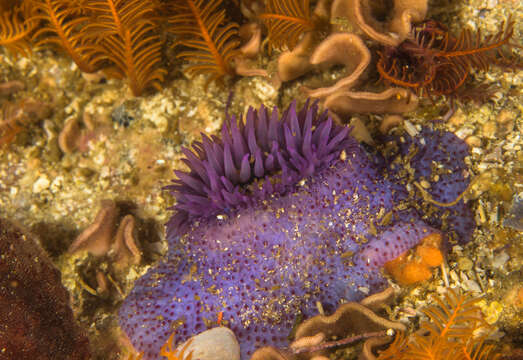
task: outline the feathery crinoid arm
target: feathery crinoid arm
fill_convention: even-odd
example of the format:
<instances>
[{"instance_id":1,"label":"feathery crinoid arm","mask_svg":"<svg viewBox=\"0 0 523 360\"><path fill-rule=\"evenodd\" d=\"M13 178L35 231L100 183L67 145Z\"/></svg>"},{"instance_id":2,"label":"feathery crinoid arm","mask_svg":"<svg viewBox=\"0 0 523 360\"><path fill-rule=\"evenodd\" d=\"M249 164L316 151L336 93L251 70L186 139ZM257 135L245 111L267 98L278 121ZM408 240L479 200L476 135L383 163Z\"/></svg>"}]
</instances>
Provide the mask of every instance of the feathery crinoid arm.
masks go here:
<instances>
[{"instance_id":1,"label":"feathery crinoid arm","mask_svg":"<svg viewBox=\"0 0 523 360\"><path fill-rule=\"evenodd\" d=\"M152 22L152 19L157 9L152 1L128 0L91 0L86 3L86 8L93 14L96 21L88 26L91 32L99 32L98 35L116 34L117 32L123 38L126 30L136 24L144 22Z\"/></svg>"},{"instance_id":2,"label":"feathery crinoid arm","mask_svg":"<svg viewBox=\"0 0 523 360\"><path fill-rule=\"evenodd\" d=\"M487 71L491 65L499 66L510 69L523 68L522 58L510 52L515 48L521 46L511 42L514 31L514 21L509 18L500 28L499 32L483 37L480 31L474 32L469 29L464 29L457 37L452 35L445 26L433 20L427 20L415 27L412 32L411 36L396 47L385 47L379 54L377 69L382 79L393 84L414 89L420 94L430 97L444 95L454 99L484 101L488 99L492 91L484 92L486 86L478 85L467 86L471 70Z\"/></svg>"},{"instance_id":3,"label":"feathery crinoid arm","mask_svg":"<svg viewBox=\"0 0 523 360\"><path fill-rule=\"evenodd\" d=\"M159 36L153 33L154 27L149 23L143 22L129 29L127 27L122 34L116 34L108 36L104 39L104 44L107 52L106 56L115 66L106 71L109 76L117 77L127 76L130 88L135 96L140 96L146 88L152 87L157 90L161 89L160 83L162 82L166 71L160 67L161 63L161 53L162 43Z\"/></svg>"},{"instance_id":4,"label":"feathery crinoid arm","mask_svg":"<svg viewBox=\"0 0 523 360\"><path fill-rule=\"evenodd\" d=\"M32 0L33 14L30 20L36 22L41 21L44 23L34 32L33 37L36 41L36 46L40 47L44 45L56 45L61 48L69 55L82 72L90 73L98 70L103 59L100 52L93 39L86 30L86 26L89 21L88 17L81 14L77 8L73 6L69 2L62 0Z\"/></svg>"},{"instance_id":5,"label":"feathery crinoid arm","mask_svg":"<svg viewBox=\"0 0 523 360\"><path fill-rule=\"evenodd\" d=\"M267 0L265 12L258 16L264 23L268 30L269 50L273 48L280 49L287 48L290 50L294 48L303 34L309 31L314 30L316 25L312 19L309 3L309 0Z\"/></svg>"},{"instance_id":6,"label":"feathery crinoid arm","mask_svg":"<svg viewBox=\"0 0 523 360\"><path fill-rule=\"evenodd\" d=\"M434 55L446 59L455 65L473 68L483 71L487 71L490 65L521 68L523 65L519 59L507 56L506 49L516 45L510 43L514 32L514 21L510 18L500 26L500 31L494 34L483 37L480 30L474 33L469 29L464 29L456 39L447 33L443 37L438 45L439 51Z\"/></svg>"},{"instance_id":7,"label":"feathery crinoid arm","mask_svg":"<svg viewBox=\"0 0 523 360\"><path fill-rule=\"evenodd\" d=\"M31 52L31 50L29 42L30 34L33 30L35 28L36 22L28 19L28 6L15 6L9 9L2 9L0 13L0 46L3 46L11 52L15 56L19 55L26 56Z\"/></svg>"},{"instance_id":8,"label":"feathery crinoid arm","mask_svg":"<svg viewBox=\"0 0 523 360\"><path fill-rule=\"evenodd\" d=\"M174 46L184 47L176 56L189 62L186 72L191 76L202 74L211 74L207 84L213 81L221 81L225 75L234 73L231 63L233 58L237 53L239 42L237 35L238 25L233 22L226 22L225 9L219 9L222 0L179 0L170 5L173 13L169 18L170 31L178 36Z\"/></svg>"},{"instance_id":9,"label":"feathery crinoid arm","mask_svg":"<svg viewBox=\"0 0 523 360\"><path fill-rule=\"evenodd\" d=\"M127 77L132 91L135 96L141 95L145 89L152 87L158 90L166 72L162 67L161 51L163 43L160 37L156 32L156 25L154 18L157 9L152 1L132 0L94 0L87 5L93 12L97 20L95 23L88 25L89 31L99 39L105 59L115 65L105 70L109 76L120 78Z\"/></svg>"},{"instance_id":10,"label":"feathery crinoid arm","mask_svg":"<svg viewBox=\"0 0 523 360\"><path fill-rule=\"evenodd\" d=\"M430 306L422 310L429 320L422 321L419 330L407 338L401 332L397 334L395 340L387 349L380 353L378 360L425 360L429 359L448 360L493 360L501 358L493 345L484 344L489 332L476 336L480 328L487 330L489 326L484 319L480 308L476 305L481 299L461 295L449 288L443 299L436 298L436 305Z\"/></svg>"}]
</instances>

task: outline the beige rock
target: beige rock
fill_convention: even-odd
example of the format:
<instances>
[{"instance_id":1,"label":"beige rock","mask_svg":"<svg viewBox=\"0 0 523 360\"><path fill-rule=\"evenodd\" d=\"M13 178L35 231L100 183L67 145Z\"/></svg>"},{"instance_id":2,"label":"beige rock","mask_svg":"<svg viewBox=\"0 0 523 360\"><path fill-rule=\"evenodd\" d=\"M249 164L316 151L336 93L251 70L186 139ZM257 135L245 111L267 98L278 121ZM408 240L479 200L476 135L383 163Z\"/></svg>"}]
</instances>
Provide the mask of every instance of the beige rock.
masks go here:
<instances>
[{"instance_id":1,"label":"beige rock","mask_svg":"<svg viewBox=\"0 0 523 360\"><path fill-rule=\"evenodd\" d=\"M473 135L466 138L465 141L469 146L474 147L480 147L481 145L481 139L477 136Z\"/></svg>"},{"instance_id":2,"label":"beige rock","mask_svg":"<svg viewBox=\"0 0 523 360\"><path fill-rule=\"evenodd\" d=\"M473 262L469 259L465 257L458 259L458 268L463 271L468 271L472 269L473 267Z\"/></svg>"},{"instance_id":3,"label":"beige rock","mask_svg":"<svg viewBox=\"0 0 523 360\"><path fill-rule=\"evenodd\" d=\"M379 131L383 134L387 134L391 129L402 124L404 120L402 116L396 115L385 115L379 127Z\"/></svg>"},{"instance_id":4,"label":"beige rock","mask_svg":"<svg viewBox=\"0 0 523 360\"><path fill-rule=\"evenodd\" d=\"M364 142L370 145L374 145L375 143L370 133L362 119L358 117L352 117L349 123L349 126L352 127L351 134L353 136L359 141Z\"/></svg>"},{"instance_id":5,"label":"beige rock","mask_svg":"<svg viewBox=\"0 0 523 360\"><path fill-rule=\"evenodd\" d=\"M483 123L482 132L483 136L487 137L488 138L494 138L497 128L496 123L493 121L487 121L484 125Z\"/></svg>"},{"instance_id":6,"label":"beige rock","mask_svg":"<svg viewBox=\"0 0 523 360\"><path fill-rule=\"evenodd\" d=\"M509 122L513 122L515 116L511 111L504 109L502 110L501 110L496 118L496 121L501 124L504 124Z\"/></svg>"},{"instance_id":7,"label":"beige rock","mask_svg":"<svg viewBox=\"0 0 523 360\"><path fill-rule=\"evenodd\" d=\"M39 193L48 188L50 184L50 181L46 175L41 175L33 184L33 193Z\"/></svg>"},{"instance_id":8,"label":"beige rock","mask_svg":"<svg viewBox=\"0 0 523 360\"><path fill-rule=\"evenodd\" d=\"M466 114L460 109L458 109L455 113L449 120L450 124L451 124L458 127L463 125L466 122L467 118Z\"/></svg>"},{"instance_id":9,"label":"beige rock","mask_svg":"<svg viewBox=\"0 0 523 360\"><path fill-rule=\"evenodd\" d=\"M509 133L513 131L515 123L515 114L510 111L504 109L500 111L500 112L496 118L498 125L496 136L501 137L499 136L504 136Z\"/></svg>"},{"instance_id":10,"label":"beige rock","mask_svg":"<svg viewBox=\"0 0 523 360\"><path fill-rule=\"evenodd\" d=\"M233 332L229 328L223 327L217 327L205 331L194 336L189 339L184 343L177 347L177 351L183 348L188 341L192 341L185 351L186 354L192 354L192 359L207 360L240 360L240 346Z\"/></svg>"}]
</instances>

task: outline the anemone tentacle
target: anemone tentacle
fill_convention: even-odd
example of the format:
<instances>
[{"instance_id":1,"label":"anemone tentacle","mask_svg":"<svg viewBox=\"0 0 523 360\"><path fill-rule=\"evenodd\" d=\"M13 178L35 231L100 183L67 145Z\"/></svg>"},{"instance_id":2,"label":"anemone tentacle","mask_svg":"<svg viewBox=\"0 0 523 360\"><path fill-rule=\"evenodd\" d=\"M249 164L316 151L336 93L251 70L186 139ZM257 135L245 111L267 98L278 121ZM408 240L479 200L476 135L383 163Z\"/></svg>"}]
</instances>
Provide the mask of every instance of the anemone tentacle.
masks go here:
<instances>
[{"instance_id":1,"label":"anemone tentacle","mask_svg":"<svg viewBox=\"0 0 523 360\"><path fill-rule=\"evenodd\" d=\"M188 224L197 218L207 218L221 213L229 214L235 209L253 204L274 194L282 195L293 185L329 164L344 150L350 151L351 147L357 146L355 140L348 136L350 129L333 123L326 111L319 113L317 101L310 106L308 100L301 110L297 112L295 100L284 112L281 119L275 106L270 114L263 104L258 111L250 107L244 119L231 116L222 128L221 138L202 135L202 141L194 143L191 150L183 147L182 151L186 157L183 161L191 169L189 172L175 171L177 178L167 188L177 200L177 204L170 209L176 212L170 221L168 229L176 229L178 235L186 231Z\"/></svg>"}]
</instances>

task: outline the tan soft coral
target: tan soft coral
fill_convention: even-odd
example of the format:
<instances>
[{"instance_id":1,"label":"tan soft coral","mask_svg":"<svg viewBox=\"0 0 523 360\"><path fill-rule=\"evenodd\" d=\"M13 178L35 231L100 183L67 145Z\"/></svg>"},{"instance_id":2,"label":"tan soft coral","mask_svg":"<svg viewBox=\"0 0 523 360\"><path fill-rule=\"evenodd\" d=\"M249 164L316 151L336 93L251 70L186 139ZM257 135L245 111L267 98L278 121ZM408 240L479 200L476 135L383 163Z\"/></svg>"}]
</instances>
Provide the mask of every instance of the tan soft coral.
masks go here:
<instances>
[{"instance_id":1,"label":"tan soft coral","mask_svg":"<svg viewBox=\"0 0 523 360\"><path fill-rule=\"evenodd\" d=\"M93 223L82 232L69 247L68 252L71 254L83 251L86 251L95 256L103 256L107 254L111 254L114 267L118 270L125 268L130 265L139 263L141 259L141 253L137 245L135 229L135 220L133 215L128 214L119 220L119 214L120 210L116 203L112 200L102 200L100 209Z\"/></svg>"},{"instance_id":2,"label":"tan soft coral","mask_svg":"<svg viewBox=\"0 0 523 360\"><path fill-rule=\"evenodd\" d=\"M368 37L380 43L390 45L399 43L410 33L412 21L420 21L424 18L427 8L427 1L396 1L392 12L385 17L392 19L385 23L377 22L375 12L386 11L382 2L371 3L361 0L335 0L329 12L322 1L318 3L313 13L316 18L331 23L331 34L320 42L321 32L313 29L304 34L295 47L283 52L278 59L278 76L283 81L290 81L312 70L321 70L342 64L346 72L334 85L313 89L305 89L309 96L322 99L324 106L339 115L374 112L387 113L403 113L415 109L419 100L410 90L397 87L387 87L371 91L362 89L361 86L365 79L371 62L371 53L360 35Z\"/></svg>"},{"instance_id":3,"label":"tan soft coral","mask_svg":"<svg viewBox=\"0 0 523 360\"><path fill-rule=\"evenodd\" d=\"M328 359L328 353L332 348L351 344L365 339L366 347L375 345L377 339L380 344L390 342L390 337L386 335L386 329L393 329L399 331L405 331L406 327L399 322L391 321L378 315L379 311L392 302L395 292L390 288L382 292L369 296L358 303L354 302L343 304L331 315L320 314L305 321L296 328L295 341L291 344L289 349L276 349L272 347L264 347L257 350L250 360L291 360L300 359L323 360Z\"/></svg>"},{"instance_id":4,"label":"tan soft coral","mask_svg":"<svg viewBox=\"0 0 523 360\"><path fill-rule=\"evenodd\" d=\"M388 1L380 0L335 0L332 6L331 15L333 19L338 19L339 23L343 24L343 21L339 21L345 19L349 21L353 31L366 36L373 40L385 45L396 46L408 36L412 28L412 23L419 22L425 18L428 8L428 0L394 0L394 4L391 10Z\"/></svg>"}]
</instances>

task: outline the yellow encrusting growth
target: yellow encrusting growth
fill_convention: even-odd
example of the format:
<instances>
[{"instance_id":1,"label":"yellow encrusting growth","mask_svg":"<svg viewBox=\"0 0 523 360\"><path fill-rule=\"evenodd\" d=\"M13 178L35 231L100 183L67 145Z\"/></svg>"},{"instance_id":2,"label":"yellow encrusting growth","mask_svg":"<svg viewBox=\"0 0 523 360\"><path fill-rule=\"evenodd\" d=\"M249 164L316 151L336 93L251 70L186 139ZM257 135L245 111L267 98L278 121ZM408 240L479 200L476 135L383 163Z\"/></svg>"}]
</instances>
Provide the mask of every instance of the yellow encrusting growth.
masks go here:
<instances>
[{"instance_id":1,"label":"yellow encrusting growth","mask_svg":"<svg viewBox=\"0 0 523 360\"><path fill-rule=\"evenodd\" d=\"M441 265L443 261L443 256L440 250L441 240L441 235L438 233L434 233L423 238L420 244L413 250L407 252L388 262L384 266L386 271L397 281L403 285L408 285L429 279L432 275L431 268Z\"/></svg>"}]
</instances>

